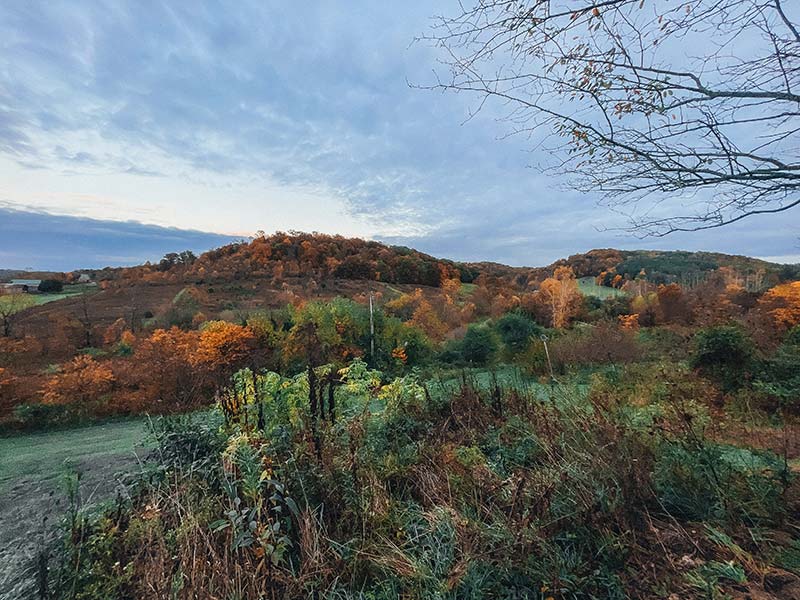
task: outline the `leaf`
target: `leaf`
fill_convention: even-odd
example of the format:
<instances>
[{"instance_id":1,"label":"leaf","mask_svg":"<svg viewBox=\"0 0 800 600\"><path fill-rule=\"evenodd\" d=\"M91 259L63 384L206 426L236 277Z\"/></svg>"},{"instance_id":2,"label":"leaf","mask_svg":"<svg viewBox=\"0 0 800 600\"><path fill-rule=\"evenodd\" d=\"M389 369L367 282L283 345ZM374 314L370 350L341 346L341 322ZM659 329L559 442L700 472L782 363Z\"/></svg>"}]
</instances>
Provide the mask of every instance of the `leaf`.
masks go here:
<instances>
[{"instance_id":1,"label":"leaf","mask_svg":"<svg viewBox=\"0 0 800 600\"><path fill-rule=\"evenodd\" d=\"M299 509L297 505L293 499L287 496L284 500L287 506L291 512L295 517L299 519L300 513Z\"/></svg>"},{"instance_id":2,"label":"leaf","mask_svg":"<svg viewBox=\"0 0 800 600\"><path fill-rule=\"evenodd\" d=\"M230 526L230 521L220 519L209 524L209 526L212 531L216 533L225 529Z\"/></svg>"}]
</instances>

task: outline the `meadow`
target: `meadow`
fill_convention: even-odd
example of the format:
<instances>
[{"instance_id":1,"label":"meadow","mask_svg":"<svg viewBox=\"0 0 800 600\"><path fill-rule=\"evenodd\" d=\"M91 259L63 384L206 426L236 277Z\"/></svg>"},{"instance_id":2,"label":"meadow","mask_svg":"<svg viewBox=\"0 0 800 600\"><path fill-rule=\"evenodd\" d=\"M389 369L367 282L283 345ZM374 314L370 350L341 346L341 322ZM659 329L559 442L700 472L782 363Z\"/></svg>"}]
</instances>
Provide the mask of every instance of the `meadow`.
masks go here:
<instances>
[{"instance_id":1,"label":"meadow","mask_svg":"<svg viewBox=\"0 0 800 600\"><path fill-rule=\"evenodd\" d=\"M34 593L37 556L47 548L58 531L67 502L68 481L81 474L80 489L81 502L88 505L101 503L113 495L118 473L140 471L140 462L147 454L146 441L147 419L139 418L91 426L5 437L0 437L0 599L26 598Z\"/></svg>"},{"instance_id":2,"label":"meadow","mask_svg":"<svg viewBox=\"0 0 800 600\"><path fill-rule=\"evenodd\" d=\"M55 597L106 598L148 597L335 598L654 598L674 593L683 598L727 598L736 593L786 598L800 590L796 476L785 447L766 448L762 441L798 433L794 423L721 410L705 402L706 384L677 365L617 366L563 374L559 382L538 379L511 365L485 369L437 370L391 378L357 359L339 370L326 364L288 377L274 372L237 371L211 411L154 421L155 464L129 485L129 497L97 513L80 506L70 508L65 545L51 563L49 584Z\"/></svg>"}]
</instances>

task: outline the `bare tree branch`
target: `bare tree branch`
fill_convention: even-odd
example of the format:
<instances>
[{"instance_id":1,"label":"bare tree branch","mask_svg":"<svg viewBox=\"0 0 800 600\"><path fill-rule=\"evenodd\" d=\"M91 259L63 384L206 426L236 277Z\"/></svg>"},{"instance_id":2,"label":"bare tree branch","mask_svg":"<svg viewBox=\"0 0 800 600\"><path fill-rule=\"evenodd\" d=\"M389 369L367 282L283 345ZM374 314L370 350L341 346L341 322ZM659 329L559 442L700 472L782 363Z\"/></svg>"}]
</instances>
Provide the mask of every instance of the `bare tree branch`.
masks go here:
<instances>
[{"instance_id":1,"label":"bare tree branch","mask_svg":"<svg viewBox=\"0 0 800 600\"><path fill-rule=\"evenodd\" d=\"M752 215L782 212L800 204L800 94L795 92L800 82L800 39L795 21L800 14L789 10L780 0L651 0L522 0L476 0L472 7L462 5L458 15L438 17L431 34L422 38L444 50L443 67L431 89L471 92L481 97L477 111L493 100L503 109L511 134L528 136L563 158L543 167L568 176L572 187L601 196L601 201L631 216L631 226L638 234L655 235L727 225ZM687 201L695 210L685 214ZM641 219L643 213L659 216Z\"/></svg>"}]
</instances>

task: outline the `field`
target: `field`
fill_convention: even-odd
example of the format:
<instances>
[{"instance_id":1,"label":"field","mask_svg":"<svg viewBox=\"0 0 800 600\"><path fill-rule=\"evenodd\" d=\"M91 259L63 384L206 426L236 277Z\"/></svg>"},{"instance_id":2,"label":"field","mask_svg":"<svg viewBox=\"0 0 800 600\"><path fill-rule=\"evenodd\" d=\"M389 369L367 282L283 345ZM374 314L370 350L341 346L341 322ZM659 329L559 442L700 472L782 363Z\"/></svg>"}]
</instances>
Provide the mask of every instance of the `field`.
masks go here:
<instances>
[{"instance_id":1,"label":"field","mask_svg":"<svg viewBox=\"0 0 800 600\"><path fill-rule=\"evenodd\" d=\"M7 600L25 597L25 591L32 583L31 562L43 542L52 532L63 514L66 501L63 480L69 472L81 472L81 497L87 502L97 502L111 495L116 484L118 472L135 470L145 449L141 444L146 430L146 421L142 418L74 429L0 438L0 599Z\"/></svg>"},{"instance_id":2,"label":"field","mask_svg":"<svg viewBox=\"0 0 800 600\"><path fill-rule=\"evenodd\" d=\"M37 305L40 305L56 301L79 296L84 293L91 293L96 292L98 288L95 286L82 284L66 285L61 292L55 293L43 293L32 295L35 300Z\"/></svg>"},{"instance_id":3,"label":"field","mask_svg":"<svg viewBox=\"0 0 800 600\"><path fill-rule=\"evenodd\" d=\"M595 277L585 277L578 279L578 288L581 293L586 296L594 296L603 299L620 296L624 296L626 294L622 290L598 285L595 281Z\"/></svg>"}]
</instances>

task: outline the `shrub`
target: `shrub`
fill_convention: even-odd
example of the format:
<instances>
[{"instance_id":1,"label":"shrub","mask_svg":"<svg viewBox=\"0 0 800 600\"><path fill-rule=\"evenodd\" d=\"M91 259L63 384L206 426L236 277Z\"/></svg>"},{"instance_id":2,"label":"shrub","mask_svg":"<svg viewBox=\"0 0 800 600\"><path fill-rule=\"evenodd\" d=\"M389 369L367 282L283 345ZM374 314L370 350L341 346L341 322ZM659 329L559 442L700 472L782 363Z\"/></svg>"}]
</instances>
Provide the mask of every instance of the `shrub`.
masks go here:
<instances>
[{"instance_id":1,"label":"shrub","mask_svg":"<svg viewBox=\"0 0 800 600\"><path fill-rule=\"evenodd\" d=\"M551 344L551 353L554 361L559 365L577 365L631 362L641 357L641 350L636 338L635 332L621 328L614 323L605 321L592 326L577 328L554 339Z\"/></svg>"},{"instance_id":2,"label":"shrub","mask_svg":"<svg viewBox=\"0 0 800 600\"><path fill-rule=\"evenodd\" d=\"M746 374L752 365L754 350L752 342L742 329L734 326L719 326L700 330L693 339L693 353L691 359L691 367L699 369L702 374L718 382L725 391L733 391L742 386L746 379Z\"/></svg>"},{"instance_id":3,"label":"shrub","mask_svg":"<svg viewBox=\"0 0 800 600\"><path fill-rule=\"evenodd\" d=\"M473 365L485 365L491 361L496 353L497 349L497 342L493 333L489 328L485 326L472 325L468 328L462 343L462 352L464 360Z\"/></svg>"},{"instance_id":4,"label":"shrub","mask_svg":"<svg viewBox=\"0 0 800 600\"><path fill-rule=\"evenodd\" d=\"M40 282L37 288L39 292L46 293L60 293L63 289L63 282L58 280L50 279L45 279Z\"/></svg>"},{"instance_id":5,"label":"shrub","mask_svg":"<svg viewBox=\"0 0 800 600\"><path fill-rule=\"evenodd\" d=\"M541 333L543 329L531 319L522 313L518 312L510 312L498 319L495 326L501 340L510 354L515 355L526 349L532 337Z\"/></svg>"},{"instance_id":6,"label":"shrub","mask_svg":"<svg viewBox=\"0 0 800 600\"><path fill-rule=\"evenodd\" d=\"M759 372L754 383L754 388L775 398L780 406L792 409L800 408L800 327L794 327L773 356L762 362Z\"/></svg>"},{"instance_id":7,"label":"shrub","mask_svg":"<svg viewBox=\"0 0 800 600\"><path fill-rule=\"evenodd\" d=\"M13 411L13 418L16 426L22 429L45 429L62 425L67 423L75 417L70 414L69 406L59 405L52 405L40 403L30 403L16 406Z\"/></svg>"}]
</instances>

